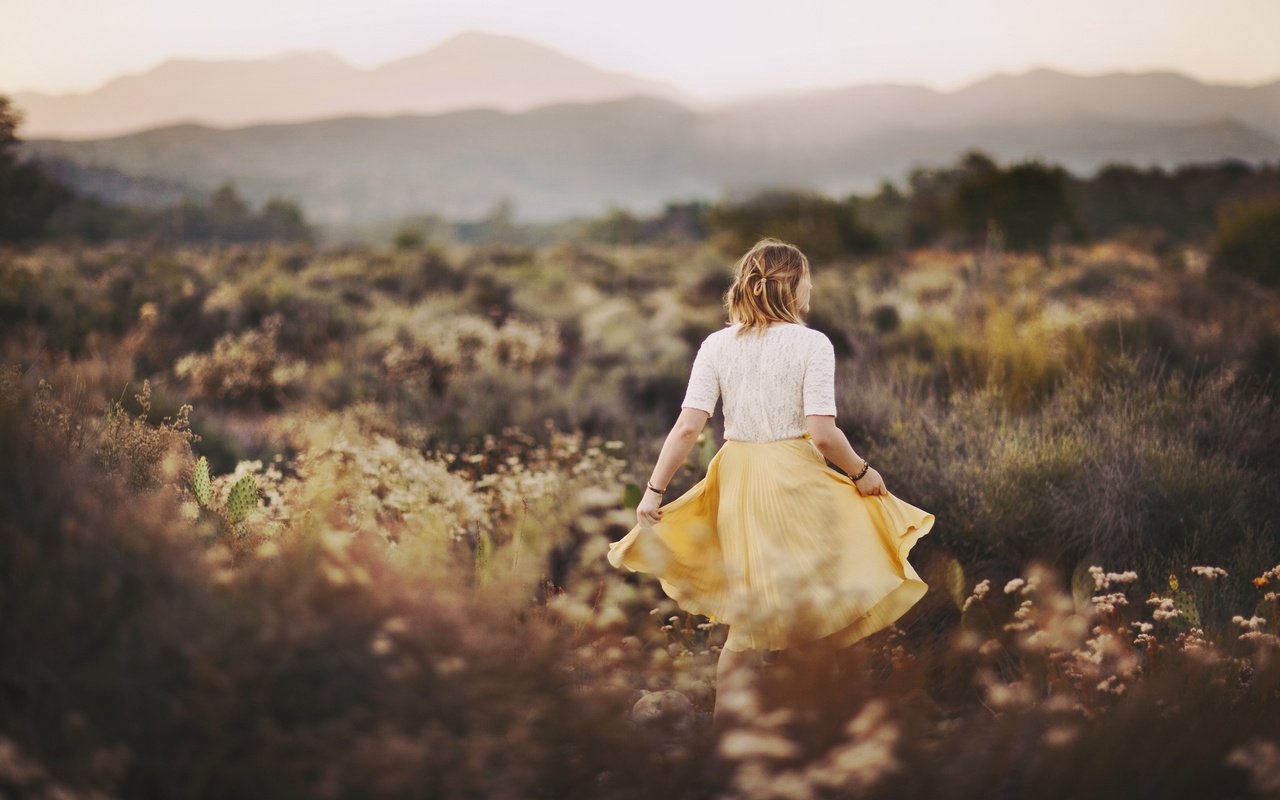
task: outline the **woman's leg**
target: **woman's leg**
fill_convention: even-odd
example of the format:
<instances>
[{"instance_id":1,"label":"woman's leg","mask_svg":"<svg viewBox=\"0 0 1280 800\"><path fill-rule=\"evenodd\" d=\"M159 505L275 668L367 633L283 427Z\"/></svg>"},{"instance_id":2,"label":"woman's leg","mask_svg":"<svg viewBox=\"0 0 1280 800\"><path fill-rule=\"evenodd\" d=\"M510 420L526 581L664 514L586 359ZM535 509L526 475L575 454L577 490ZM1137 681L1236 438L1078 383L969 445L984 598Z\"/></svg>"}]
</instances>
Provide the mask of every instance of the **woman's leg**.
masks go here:
<instances>
[{"instance_id":1,"label":"woman's leg","mask_svg":"<svg viewBox=\"0 0 1280 800\"><path fill-rule=\"evenodd\" d=\"M756 677L756 669L763 664L763 655L760 651L751 649L740 651L722 649L717 664L715 707L713 713L713 722L716 730L722 730L726 724L727 716L742 710L745 697Z\"/></svg>"}]
</instances>

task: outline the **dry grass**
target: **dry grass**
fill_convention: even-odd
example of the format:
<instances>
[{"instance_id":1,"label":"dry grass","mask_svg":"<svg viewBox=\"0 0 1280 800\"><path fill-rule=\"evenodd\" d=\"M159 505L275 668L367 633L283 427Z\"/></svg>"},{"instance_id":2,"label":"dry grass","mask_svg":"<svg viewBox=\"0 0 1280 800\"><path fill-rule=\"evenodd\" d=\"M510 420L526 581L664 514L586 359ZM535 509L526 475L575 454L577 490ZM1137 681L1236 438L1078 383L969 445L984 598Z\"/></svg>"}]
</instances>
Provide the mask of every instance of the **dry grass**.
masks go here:
<instances>
[{"instance_id":1,"label":"dry grass","mask_svg":"<svg viewBox=\"0 0 1280 800\"><path fill-rule=\"evenodd\" d=\"M622 488L644 477L676 408L695 344L716 323L721 264L703 250L557 248L534 251L286 253L262 249L33 251L0 272L0 291L23 305L0 329L6 372L0 407L0 782L19 794L312 797L1075 797L1112 794L1261 797L1276 783L1280 662L1276 638L1278 421L1274 398L1275 296L1163 266L1118 246L1063 253L1056 264L921 251L903 262L817 265L814 320L840 347L840 423L898 494L937 515L938 527L914 559L932 592L896 626L842 652L804 647L749 675L735 696L737 722L717 733L709 724L724 626L685 614L648 579L609 569L603 553L633 522ZM227 527L195 504L190 475L197 454L209 457L215 500L244 474L257 477L258 503L242 522ZM700 476L694 463L677 477L677 491Z\"/></svg>"}]
</instances>

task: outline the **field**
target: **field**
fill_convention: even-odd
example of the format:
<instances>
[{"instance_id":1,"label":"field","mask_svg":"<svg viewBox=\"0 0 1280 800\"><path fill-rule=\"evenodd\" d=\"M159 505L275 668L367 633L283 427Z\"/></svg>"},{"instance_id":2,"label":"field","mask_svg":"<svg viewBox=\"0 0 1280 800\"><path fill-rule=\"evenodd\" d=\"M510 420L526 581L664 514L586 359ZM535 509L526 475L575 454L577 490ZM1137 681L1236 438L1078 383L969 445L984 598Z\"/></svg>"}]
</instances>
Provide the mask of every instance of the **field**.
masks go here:
<instances>
[{"instance_id":1,"label":"field","mask_svg":"<svg viewBox=\"0 0 1280 800\"><path fill-rule=\"evenodd\" d=\"M696 345L719 325L732 257L711 244L498 246L401 242L401 246L41 244L0 256L0 347L3 351L0 481L0 783L28 796L647 798L1266 796L1280 790L1280 496L1279 289L1209 269L1206 253L1190 247L1156 255L1118 241L1055 248L1046 255L919 249L867 258L815 260L812 325L830 336L837 350L838 423L898 496L937 515L936 528L910 555L931 592L895 626L847 650L787 658L765 670L723 736L709 726L722 625L683 613L650 577L614 571L603 555L634 523L634 486L643 485L680 403ZM667 497L691 487L720 441L719 413Z\"/></svg>"}]
</instances>

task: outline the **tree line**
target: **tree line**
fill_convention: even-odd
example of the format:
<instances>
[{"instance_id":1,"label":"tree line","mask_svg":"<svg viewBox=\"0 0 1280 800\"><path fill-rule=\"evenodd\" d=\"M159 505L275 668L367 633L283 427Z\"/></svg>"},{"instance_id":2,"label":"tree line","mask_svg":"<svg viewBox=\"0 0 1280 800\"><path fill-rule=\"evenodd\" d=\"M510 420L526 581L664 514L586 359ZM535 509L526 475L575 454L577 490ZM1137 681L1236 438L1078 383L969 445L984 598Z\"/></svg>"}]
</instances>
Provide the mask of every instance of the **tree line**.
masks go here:
<instances>
[{"instance_id":1,"label":"tree line","mask_svg":"<svg viewBox=\"0 0 1280 800\"><path fill-rule=\"evenodd\" d=\"M601 216L558 227L555 235L614 244L655 244L714 240L728 252L740 252L764 234L800 242L816 259L856 256L923 247L990 249L1046 253L1055 245L1124 237L1158 253L1186 243L1209 246L1217 262L1261 280L1280 284L1280 163L1253 165L1234 159L1167 169L1110 163L1088 179L1074 176L1062 167L1032 159L1002 166L983 151L973 148L947 167L913 166L902 188L886 179L873 194L835 198L811 190L771 189L709 201L668 203L660 213L643 217L617 207ZM0 95L0 241L20 242L45 238L71 238L91 242L119 239L159 238L179 242L314 241L314 234L296 201L273 197L255 212L228 182L203 201L185 197L164 208L114 205L74 191L34 161L18 162L16 155L18 111ZM516 223L507 207L491 219L450 225L455 239L509 241L547 235ZM413 245L422 234L408 228L396 237L397 245Z\"/></svg>"},{"instance_id":2,"label":"tree line","mask_svg":"<svg viewBox=\"0 0 1280 800\"><path fill-rule=\"evenodd\" d=\"M1265 205L1280 194L1280 163L1255 166L1236 160L1181 166L1171 171L1155 166L1147 169L1121 164L1108 165L1091 178L1076 178L1062 167L1029 160L1002 167L980 150L969 150L950 167L913 167L903 188L884 180L876 193L835 198L816 192L769 190L716 203L671 203L660 213L643 218L617 208L589 225L588 236L599 240L635 242L691 241L719 237L733 250L765 229L806 241L817 256L834 257L931 246L981 248L996 245L1015 251L1042 251L1056 243L1080 243L1124 235L1157 247L1175 243L1206 243L1220 231L1223 216L1243 206Z\"/></svg>"},{"instance_id":3,"label":"tree line","mask_svg":"<svg viewBox=\"0 0 1280 800\"><path fill-rule=\"evenodd\" d=\"M22 243L49 239L72 239L92 243L114 240L156 239L184 243L275 241L314 241L314 231L296 202L283 198L270 198L255 212L239 194L234 185L228 181L211 193L206 201L184 196L168 206L156 208L115 204L75 191L36 160L18 161L17 153L19 138L16 133L22 116L7 97L0 96L0 242Z\"/></svg>"}]
</instances>

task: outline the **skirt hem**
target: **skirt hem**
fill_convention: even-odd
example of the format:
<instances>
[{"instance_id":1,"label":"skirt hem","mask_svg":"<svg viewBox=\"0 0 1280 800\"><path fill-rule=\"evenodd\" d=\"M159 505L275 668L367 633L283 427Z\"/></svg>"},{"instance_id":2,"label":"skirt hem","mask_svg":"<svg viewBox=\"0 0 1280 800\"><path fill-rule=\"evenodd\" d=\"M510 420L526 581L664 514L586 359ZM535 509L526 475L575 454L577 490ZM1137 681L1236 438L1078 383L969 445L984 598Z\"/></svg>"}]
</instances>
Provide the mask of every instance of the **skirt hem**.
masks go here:
<instances>
[{"instance_id":1,"label":"skirt hem","mask_svg":"<svg viewBox=\"0 0 1280 800\"><path fill-rule=\"evenodd\" d=\"M836 647L845 647L884 629L899 619L927 594L928 587L921 578L904 575L901 583L880 598L864 613L842 627L837 627L801 641L779 646L767 645L761 648L745 647L741 648L729 647L729 640L723 648L736 652L753 649L763 649L776 652L800 644L820 641ZM909 553L917 542L932 530L935 520L934 514L928 513L917 523L913 524L902 534L898 549L898 561L906 565ZM730 639L734 631L730 624Z\"/></svg>"},{"instance_id":2,"label":"skirt hem","mask_svg":"<svg viewBox=\"0 0 1280 800\"><path fill-rule=\"evenodd\" d=\"M776 651L820 640L840 647L851 644L892 624L927 594L928 588L907 559L916 543L934 528L935 516L890 494L859 497L867 511L850 510L843 513L862 514L863 523L850 523L850 548L867 547L867 558L883 560L884 574L860 559L856 549L832 551L832 558L842 558L852 572L820 592L801 591L806 601L793 604L786 623L768 615L758 620L742 604L740 578L727 576L724 558L739 559L748 551L767 586L779 575L767 571L774 563L747 549L741 539L733 542L736 552L730 553L728 536L739 535L733 515L725 531L722 502L730 502L729 514L777 521L779 502L847 503L839 492L832 494L829 481L840 484L840 490L860 494L848 476L831 468L808 437L746 449L727 442L708 466L707 475L677 499L662 507L663 519L652 527L636 525L625 537L610 544L606 558L613 567L655 576L664 592L681 610L730 626L722 649L738 652L750 649ZM788 492L782 501L759 488L761 476L776 472ZM721 460L733 451L728 494L721 498ZM767 493L743 495L738 483L743 469L754 470L752 491ZM794 476L814 468L814 489L799 489ZM782 538L757 541L786 542L785 524L777 532ZM859 584L880 587L877 598ZM819 600L822 591L834 600ZM876 557L878 539L884 548Z\"/></svg>"}]
</instances>

